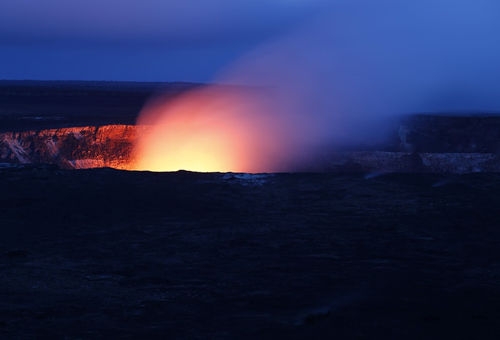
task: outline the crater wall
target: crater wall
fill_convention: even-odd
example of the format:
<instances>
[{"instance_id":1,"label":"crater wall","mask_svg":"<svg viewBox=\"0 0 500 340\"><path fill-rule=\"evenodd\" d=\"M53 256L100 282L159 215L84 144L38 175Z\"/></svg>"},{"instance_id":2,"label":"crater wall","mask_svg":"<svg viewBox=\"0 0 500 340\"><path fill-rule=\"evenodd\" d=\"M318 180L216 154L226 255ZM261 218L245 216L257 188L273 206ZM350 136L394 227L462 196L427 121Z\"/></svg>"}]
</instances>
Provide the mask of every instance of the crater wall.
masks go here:
<instances>
[{"instance_id":1,"label":"crater wall","mask_svg":"<svg viewBox=\"0 0 500 340\"><path fill-rule=\"evenodd\" d=\"M449 173L500 172L500 116L453 116L415 115L403 118L385 143L375 150L361 147L355 148L327 150L312 162L292 171L334 171L357 172L428 172ZM0 163L4 166L20 166L28 164L53 164L64 169L77 169L107 167L130 170L134 170L134 144L139 135L148 132L149 126L123 125L103 125L6 132L0 133Z\"/></svg>"}]
</instances>

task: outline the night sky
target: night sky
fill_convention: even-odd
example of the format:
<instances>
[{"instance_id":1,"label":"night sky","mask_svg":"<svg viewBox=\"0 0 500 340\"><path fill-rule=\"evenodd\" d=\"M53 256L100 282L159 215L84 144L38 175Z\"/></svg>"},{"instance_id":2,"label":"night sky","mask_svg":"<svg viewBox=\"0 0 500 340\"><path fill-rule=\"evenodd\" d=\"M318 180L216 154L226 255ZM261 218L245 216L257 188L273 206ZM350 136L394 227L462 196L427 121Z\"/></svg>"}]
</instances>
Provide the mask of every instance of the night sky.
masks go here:
<instances>
[{"instance_id":1,"label":"night sky","mask_svg":"<svg viewBox=\"0 0 500 340\"><path fill-rule=\"evenodd\" d=\"M302 102L309 108L313 105L322 107L323 102L330 102L335 92L336 109L347 111L391 111L398 112L462 110L497 111L499 107L500 49L500 0L423 0L419 1L325 0L86 0L1 0L0 5L0 79L164 81L248 83L269 86L287 87L294 83L301 88L287 89L288 97L299 93L308 99Z\"/></svg>"},{"instance_id":2,"label":"night sky","mask_svg":"<svg viewBox=\"0 0 500 340\"><path fill-rule=\"evenodd\" d=\"M72 0L1 0L0 5L0 79L51 79L161 81L210 81L222 68L262 43L276 38L315 17L325 6L318 0L155 0Z\"/></svg>"}]
</instances>

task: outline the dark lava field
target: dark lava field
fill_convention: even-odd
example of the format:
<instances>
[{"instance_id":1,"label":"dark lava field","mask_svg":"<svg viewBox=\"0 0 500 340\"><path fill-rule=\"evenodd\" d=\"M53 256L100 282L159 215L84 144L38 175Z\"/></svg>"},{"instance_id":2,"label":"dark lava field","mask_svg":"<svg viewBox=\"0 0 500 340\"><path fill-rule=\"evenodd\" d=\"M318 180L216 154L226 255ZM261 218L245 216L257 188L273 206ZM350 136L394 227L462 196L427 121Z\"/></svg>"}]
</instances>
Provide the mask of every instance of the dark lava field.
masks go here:
<instances>
[{"instance_id":1,"label":"dark lava field","mask_svg":"<svg viewBox=\"0 0 500 340\"><path fill-rule=\"evenodd\" d=\"M122 171L110 169L65 170L53 165L33 164L0 168L0 338L84 339L89 338L229 339L500 339L500 173L449 174L419 173L290 173L250 175L246 174L173 172L165 173ZM10 131L22 125L21 118L15 120L18 103L1 114ZM27 103L22 117L43 117L49 113L29 113L30 107ZM79 113L72 120L90 120ZM40 120L32 118L30 129Z\"/></svg>"},{"instance_id":2,"label":"dark lava field","mask_svg":"<svg viewBox=\"0 0 500 340\"><path fill-rule=\"evenodd\" d=\"M387 339L498 338L500 334L500 237L498 205L500 189L500 174L481 174L446 177L439 175L393 174L367 179L360 175L338 174L293 174L257 175L129 172L106 169L74 170L34 167L1 170L0 222L2 235L0 242L0 334L8 338L123 338L382 338Z\"/></svg>"}]
</instances>

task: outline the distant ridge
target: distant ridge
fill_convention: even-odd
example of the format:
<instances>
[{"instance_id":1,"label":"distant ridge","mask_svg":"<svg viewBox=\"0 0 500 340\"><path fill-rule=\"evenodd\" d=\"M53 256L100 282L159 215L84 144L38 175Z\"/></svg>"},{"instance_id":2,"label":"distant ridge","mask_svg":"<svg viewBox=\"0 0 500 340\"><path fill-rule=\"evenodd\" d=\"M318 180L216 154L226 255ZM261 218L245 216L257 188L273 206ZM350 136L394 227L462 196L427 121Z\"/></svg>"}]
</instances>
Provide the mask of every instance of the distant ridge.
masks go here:
<instances>
[{"instance_id":1,"label":"distant ridge","mask_svg":"<svg viewBox=\"0 0 500 340\"><path fill-rule=\"evenodd\" d=\"M183 82L179 81L173 82L155 82L133 81L100 81L78 80L14 80L2 79L0 82L0 87L34 87L57 88L67 88L90 89L101 89L118 90L122 89L145 90L149 91L154 90L159 90L171 87L187 89L205 85L206 84L201 83Z\"/></svg>"}]
</instances>

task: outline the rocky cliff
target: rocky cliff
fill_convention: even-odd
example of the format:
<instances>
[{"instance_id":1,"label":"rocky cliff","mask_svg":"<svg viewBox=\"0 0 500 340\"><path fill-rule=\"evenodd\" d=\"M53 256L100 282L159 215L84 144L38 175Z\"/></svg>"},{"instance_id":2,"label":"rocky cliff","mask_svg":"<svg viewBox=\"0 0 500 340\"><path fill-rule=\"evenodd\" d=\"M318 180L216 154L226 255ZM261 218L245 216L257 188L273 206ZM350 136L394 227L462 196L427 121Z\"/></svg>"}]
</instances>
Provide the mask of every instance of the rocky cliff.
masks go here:
<instances>
[{"instance_id":1,"label":"rocky cliff","mask_svg":"<svg viewBox=\"0 0 500 340\"><path fill-rule=\"evenodd\" d=\"M51 129L36 131L10 132L0 133L0 161L9 164L35 164L40 163L55 164L62 168L73 169L107 167L111 167L119 169L128 169L133 158L132 154L134 142L139 132L146 128L129 125L107 125L105 126L92 126Z\"/></svg>"},{"instance_id":2,"label":"rocky cliff","mask_svg":"<svg viewBox=\"0 0 500 340\"><path fill-rule=\"evenodd\" d=\"M398 135L400 143L400 151L419 152L446 153L491 153L496 154L500 153L500 115L486 115L474 114L458 116L446 115L442 115L421 114L419 115L413 115L403 118L399 127Z\"/></svg>"},{"instance_id":3,"label":"rocky cliff","mask_svg":"<svg viewBox=\"0 0 500 340\"><path fill-rule=\"evenodd\" d=\"M477 116L461 117L422 115L405 117L394 132L393 137L377 150L352 149L345 151L334 149L325 152L313 162L295 170L302 171L390 172L430 172L453 173L488 172L500 172L500 116ZM5 166L28 164L54 164L62 168L73 169L108 167L130 170L134 169L133 145L140 133L147 133L148 126L120 125L103 125L0 133L0 162Z\"/></svg>"}]
</instances>

